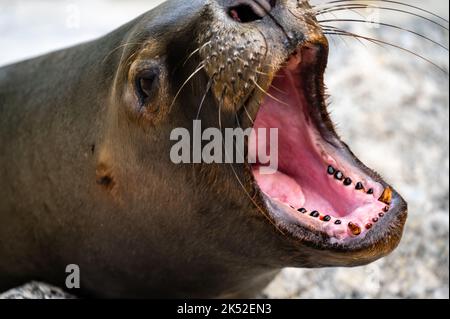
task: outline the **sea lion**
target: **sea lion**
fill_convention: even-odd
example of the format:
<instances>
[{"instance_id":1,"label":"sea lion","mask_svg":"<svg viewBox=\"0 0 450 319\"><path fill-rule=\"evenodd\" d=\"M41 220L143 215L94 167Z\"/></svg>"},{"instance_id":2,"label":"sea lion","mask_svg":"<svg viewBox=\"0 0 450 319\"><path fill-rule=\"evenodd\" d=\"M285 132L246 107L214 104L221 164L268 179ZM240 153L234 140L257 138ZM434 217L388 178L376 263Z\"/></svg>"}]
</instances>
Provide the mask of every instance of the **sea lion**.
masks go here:
<instances>
[{"instance_id":1,"label":"sea lion","mask_svg":"<svg viewBox=\"0 0 450 319\"><path fill-rule=\"evenodd\" d=\"M304 267L355 266L369 263L390 253L399 244L407 214L406 203L396 191L357 159L336 134L326 108L323 79L328 53L327 41L308 1L289 0L170 0L100 39L0 69L0 291L33 279L64 287L66 265L77 264L81 272L80 289L71 292L79 296L109 298L222 298L255 296L284 267ZM262 163L226 164L174 164L169 155L174 143L169 137L175 128L193 130L192 121L198 118L204 127L225 128L279 128L279 165L275 174L259 174ZM249 150L253 147L257 137L246 141Z\"/></svg>"}]
</instances>

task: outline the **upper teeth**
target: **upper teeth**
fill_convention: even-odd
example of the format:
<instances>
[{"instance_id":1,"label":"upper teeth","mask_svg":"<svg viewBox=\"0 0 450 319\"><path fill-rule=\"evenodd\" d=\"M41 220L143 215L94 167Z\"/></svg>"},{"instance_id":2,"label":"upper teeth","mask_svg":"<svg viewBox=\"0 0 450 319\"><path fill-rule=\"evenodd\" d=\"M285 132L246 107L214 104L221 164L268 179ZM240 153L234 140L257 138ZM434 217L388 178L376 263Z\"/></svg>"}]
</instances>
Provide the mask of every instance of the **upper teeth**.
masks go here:
<instances>
[{"instance_id":1,"label":"upper teeth","mask_svg":"<svg viewBox=\"0 0 450 319\"><path fill-rule=\"evenodd\" d=\"M350 186L353 182L351 178L343 175L342 171L338 170L331 165L329 165L327 169L327 171L328 175L332 176L336 179L340 181L343 181L344 186ZM357 182L355 185L355 189L358 190L364 190L364 186L361 182ZM373 189L369 189L367 193L369 194L373 194Z\"/></svg>"}]
</instances>

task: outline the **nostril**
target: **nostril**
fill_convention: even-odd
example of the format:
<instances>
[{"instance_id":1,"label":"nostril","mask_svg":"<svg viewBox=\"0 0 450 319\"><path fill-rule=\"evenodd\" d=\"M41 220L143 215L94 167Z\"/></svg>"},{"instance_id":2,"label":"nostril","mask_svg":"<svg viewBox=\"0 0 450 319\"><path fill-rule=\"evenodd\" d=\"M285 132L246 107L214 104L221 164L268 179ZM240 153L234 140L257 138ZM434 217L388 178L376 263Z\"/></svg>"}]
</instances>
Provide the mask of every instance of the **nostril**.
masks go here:
<instances>
[{"instance_id":1,"label":"nostril","mask_svg":"<svg viewBox=\"0 0 450 319\"><path fill-rule=\"evenodd\" d=\"M245 4L241 4L237 6L230 8L229 13L229 14L235 21L243 23L246 23L262 19L263 16L258 15L251 7L251 6Z\"/></svg>"},{"instance_id":2,"label":"nostril","mask_svg":"<svg viewBox=\"0 0 450 319\"><path fill-rule=\"evenodd\" d=\"M243 23L246 23L262 19L263 17L267 15L276 4L276 0L235 0L231 6L228 12L231 18L232 18L236 21Z\"/></svg>"}]
</instances>

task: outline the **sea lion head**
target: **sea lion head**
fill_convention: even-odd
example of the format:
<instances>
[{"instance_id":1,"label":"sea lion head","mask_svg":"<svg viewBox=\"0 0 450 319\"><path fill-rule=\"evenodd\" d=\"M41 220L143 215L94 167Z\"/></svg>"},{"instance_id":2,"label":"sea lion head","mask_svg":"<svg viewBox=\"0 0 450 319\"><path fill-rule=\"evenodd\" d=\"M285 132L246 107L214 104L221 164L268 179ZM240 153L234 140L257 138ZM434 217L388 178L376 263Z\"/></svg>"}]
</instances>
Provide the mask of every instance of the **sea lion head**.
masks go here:
<instances>
[{"instance_id":1,"label":"sea lion head","mask_svg":"<svg viewBox=\"0 0 450 319\"><path fill-rule=\"evenodd\" d=\"M208 271L217 268L226 273L232 268L277 269L284 267L356 266L371 262L391 252L399 244L407 214L406 204L399 194L377 174L360 162L336 133L327 111L324 83L328 54L328 42L308 1L286 0L204 0L184 1L170 0L125 27L126 34L117 51L106 59L106 63L118 63L107 109L103 141L98 149L97 177L108 201L130 213L137 234L145 239L147 253L167 265L167 274L174 274L175 264L184 263L193 282L199 278L194 273L208 276ZM203 129L248 128L278 128L278 165L272 174L263 174L261 168L268 168L257 155L251 162L249 153L262 138L255 132L246 140L245 163L195 163L193 153L189 154L192 164L174 163L170 155L176 142L170 136L178 128L186 129L194 140L193 122L200 119Z\"/></svg>"}]
</instances>

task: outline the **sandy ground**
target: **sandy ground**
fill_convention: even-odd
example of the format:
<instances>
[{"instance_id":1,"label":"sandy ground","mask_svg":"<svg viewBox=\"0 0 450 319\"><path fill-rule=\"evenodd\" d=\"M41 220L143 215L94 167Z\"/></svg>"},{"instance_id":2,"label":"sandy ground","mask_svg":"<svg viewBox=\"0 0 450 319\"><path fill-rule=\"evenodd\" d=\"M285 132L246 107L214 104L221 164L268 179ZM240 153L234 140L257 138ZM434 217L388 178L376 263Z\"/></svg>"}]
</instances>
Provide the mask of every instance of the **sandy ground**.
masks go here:
<instances>
[{"instance_id":1,"label":"sandy ground","mask_svg":"<svg viewBox=\"0 0 450 319\"><path fill-rule=\"evenodd\" d=\"M449 122L448 77L431 65L409 54L392 48L360 43L354 39L334 37L331 41L330 61L326 79L332 103L330 108L339 132L359 158L383 175L408 200L410 213L403 240L397 250L391 255L368 266L350 269L323 269L319 270L285 269L265 291L263 296L274 298L449 298ZM89 1L12 1L0 0L0 65L18 60L99 36L148 9L157 1L131 1L107 0ZM368 28L361 25L341 25L344 29L390 41L424 55L448 71L448 52L412 34L388 28ZM393 22L428 36L448 47L448 34L435 25L417 18L383 13L379 16L382 21ZM420 4L430 10L448 16L448 1L432 0L425 2L407 1L412 4ZM344 13L341 18L358 17L351 13ZM99 17L97 12L107 12ZM375 13L363 12L366 16Z\"/></svg>"}]
</instances>

